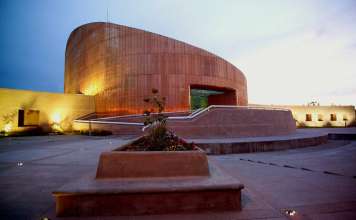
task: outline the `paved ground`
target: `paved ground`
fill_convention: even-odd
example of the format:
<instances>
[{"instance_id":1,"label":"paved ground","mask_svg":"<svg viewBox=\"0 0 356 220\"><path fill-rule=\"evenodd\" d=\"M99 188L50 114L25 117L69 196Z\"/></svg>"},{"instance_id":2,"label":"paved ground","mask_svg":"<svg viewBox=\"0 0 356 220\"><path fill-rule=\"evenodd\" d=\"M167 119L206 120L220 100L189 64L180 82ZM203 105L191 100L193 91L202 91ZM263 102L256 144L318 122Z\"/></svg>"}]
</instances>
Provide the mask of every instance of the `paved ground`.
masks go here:
<instances>
[{"instance_id":1,"label":"paved ground","mask_svg":"<svg viewBox=\"0 0 356 220\"><path fill-rule=\"evenodd\" d=\"M227 172L236 177L246 186L243 192L243 212L208 213L179 215L165 215L107 218L90 218L94 219L287 219L284 210L292 209L297 211L297 215L292 219L356 219L356 141L332 141L325 145L301 149L276 152L214 156L210 156L208 160L214 160ZM55 205L51 192L66 183L96 170L99 152L113 149L129 140L129 138L107 137L61 136L48 136L46 137L38 137L10 138L0 139L0 219L40 219L44 217L55 219L54 211ZM316 132L321 131L312 129L309 132ZM67 220L72 218L63 218Z\"/></svg>"},{"instance_id":2,"label":"paved ground","mask_svg":"<svg viewBox=\"0 0 356 220\"><path fill-rule=\"evenodd\" d=\"M219 138L201 139L195 138L189 139L185 139L189 142L200 143L230 143L249 142L253 142L283 140L289 140L314 137L322 135L327 135L328 133L332 133L336 134L340 133L347 134L356 134L356 127L351 127L353 128L327 128L319 129L315 128L299 129L294 133L292 134L275 136L257 137L253 137L231 138Z\"/></svg>"}]
</instances>

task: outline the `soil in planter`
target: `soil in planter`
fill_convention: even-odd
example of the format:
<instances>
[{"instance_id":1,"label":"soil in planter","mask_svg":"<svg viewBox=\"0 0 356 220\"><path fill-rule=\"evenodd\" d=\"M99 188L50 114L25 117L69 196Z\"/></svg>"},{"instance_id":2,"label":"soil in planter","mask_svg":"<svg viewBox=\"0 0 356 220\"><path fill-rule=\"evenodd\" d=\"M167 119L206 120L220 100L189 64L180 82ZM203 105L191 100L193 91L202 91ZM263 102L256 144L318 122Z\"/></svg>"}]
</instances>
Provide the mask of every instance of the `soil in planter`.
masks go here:
<instances>
[{"instance_id":1,"label":"soil in planter","mask_svg":"<svg viewBox=\"0 0 356 220\"><path fill-rule=\"evenodd\" d=\"M131 143L127 145L122 149L120 150L129 151L188 151L193 150L196 148L194 144L195 143L188 143L181 139L173 133L169 131L165 135L158 137L160 138L154 137L151 136L153 135L146 135L142 137L139 138Z\"/></svg>"}]
</instances>

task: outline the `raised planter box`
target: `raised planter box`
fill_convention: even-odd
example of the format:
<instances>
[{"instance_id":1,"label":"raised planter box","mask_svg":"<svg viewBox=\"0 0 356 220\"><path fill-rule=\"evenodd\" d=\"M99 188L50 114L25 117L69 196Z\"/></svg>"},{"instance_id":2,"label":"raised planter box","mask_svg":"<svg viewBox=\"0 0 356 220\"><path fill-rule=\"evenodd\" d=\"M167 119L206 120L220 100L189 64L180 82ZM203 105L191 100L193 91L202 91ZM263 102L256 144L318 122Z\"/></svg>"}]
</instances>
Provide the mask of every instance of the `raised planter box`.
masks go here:
<instances>
[{"instance_id":1,"label":"raised planter box","mask_svg":"<svg viewBox=\"0 0 356 220\"><path fill-rule=\"evenodd\" d=\"M158 151L121 151L105 152L101 154L97 170L96 177L88 176L64 186L52 194L56 200L56 216L102 216L155 214L212 211L235 211L241 209L241 190L244 186L239 181L224 173L213 163L209 163L205 152L198 148L192 151Z\"/></svg>"},{"instance_id":2,"label":"raised planter box","mask_svg":"<svg viewBox=\"0 0 356 220\"><path fill-rule=\"evenodd\" d=\"M156 177L168 177L191 176L208 176L209 174L208 161L205 152L198 148L193 151L121 151L105 152L100 155L99 164L97 170L96 177L97 179L110 178L133 178Z\"/></svg>"}]
</instances>

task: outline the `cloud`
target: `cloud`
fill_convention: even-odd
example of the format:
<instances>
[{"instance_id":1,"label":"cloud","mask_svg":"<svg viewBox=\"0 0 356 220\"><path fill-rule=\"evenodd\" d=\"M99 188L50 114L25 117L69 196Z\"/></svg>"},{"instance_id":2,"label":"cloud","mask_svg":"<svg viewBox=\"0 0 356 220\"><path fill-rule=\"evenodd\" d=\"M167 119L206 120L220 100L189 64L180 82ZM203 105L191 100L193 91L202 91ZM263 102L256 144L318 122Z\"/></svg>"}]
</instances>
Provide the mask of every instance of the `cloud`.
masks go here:
<instances>
[{"instance_id":1,"label":"cloud","mask_svg":"<svg viewBox=\"0 0 356 220\"><path fill-rule=\"evenodd\" d=\"M344 88L335 90L331 92L326 93L326 95L335 96L347 96L351 95L355 97L356 99L356 87L352 87L354 88Z\"/></svg>"},{"instance_id":2,"label":"cloud","mask_svg":"<svg viewBox=\"0 0 356 220\"><path fill-rule=\"evenodd\" d=\"M352 10L342 16L333 16L326 20L311 27L308 27L301 31L298 30L267 45L235 59L234 63L246 74L248 82L249 100L254 103L277 104L300 104L308 102L311 100L317 100L323 104L356 104L356 95L355 91L356 85L356 49L354 46L356 43L356 32L352 21L356 20L355 15Z\"/></svg>"}]
</instances>

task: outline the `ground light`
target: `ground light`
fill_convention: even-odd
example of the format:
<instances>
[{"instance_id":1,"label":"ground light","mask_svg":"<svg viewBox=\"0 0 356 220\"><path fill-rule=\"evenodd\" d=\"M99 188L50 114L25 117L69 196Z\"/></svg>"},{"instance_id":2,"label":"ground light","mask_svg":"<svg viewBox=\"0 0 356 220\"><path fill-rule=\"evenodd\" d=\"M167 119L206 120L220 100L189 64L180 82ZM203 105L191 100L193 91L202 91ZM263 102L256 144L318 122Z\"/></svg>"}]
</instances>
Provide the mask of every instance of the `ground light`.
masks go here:
<instances>
[{"instance_id":1,"label":"ground light","mask_svg":"<svg viewBox=\"0 0 356 220\"><path fill-rule=\"evenodd\" d=\"M52 126L51 126L54 131L57 132L63 132L63 130L61 126L60 125L60 124L62 120L62 115L58 112L56 112L52 114L51 118L53 122Z\"/></svg>"},{"instance_id":2,"label":"ground light","mask_svg":"<svg viewBox=\"0 0 356 220\"><path fill-rule=\"evenodd\" d=\"M286 210L285 213L286 215L290 216L294 216L298 213L294 210Z\"/></svg>"},{"instance_id":3,"label":"ground light","mask_svg":"<svg viewBox=\"0 0 356 220\"><path fill-rule=\"evenodd\" d=\"M12 124L11 123L7 123L6 125L5 123L4 130L6 133L7 133L11 131L12 129Z\"/></svg>"}]
</instances>

